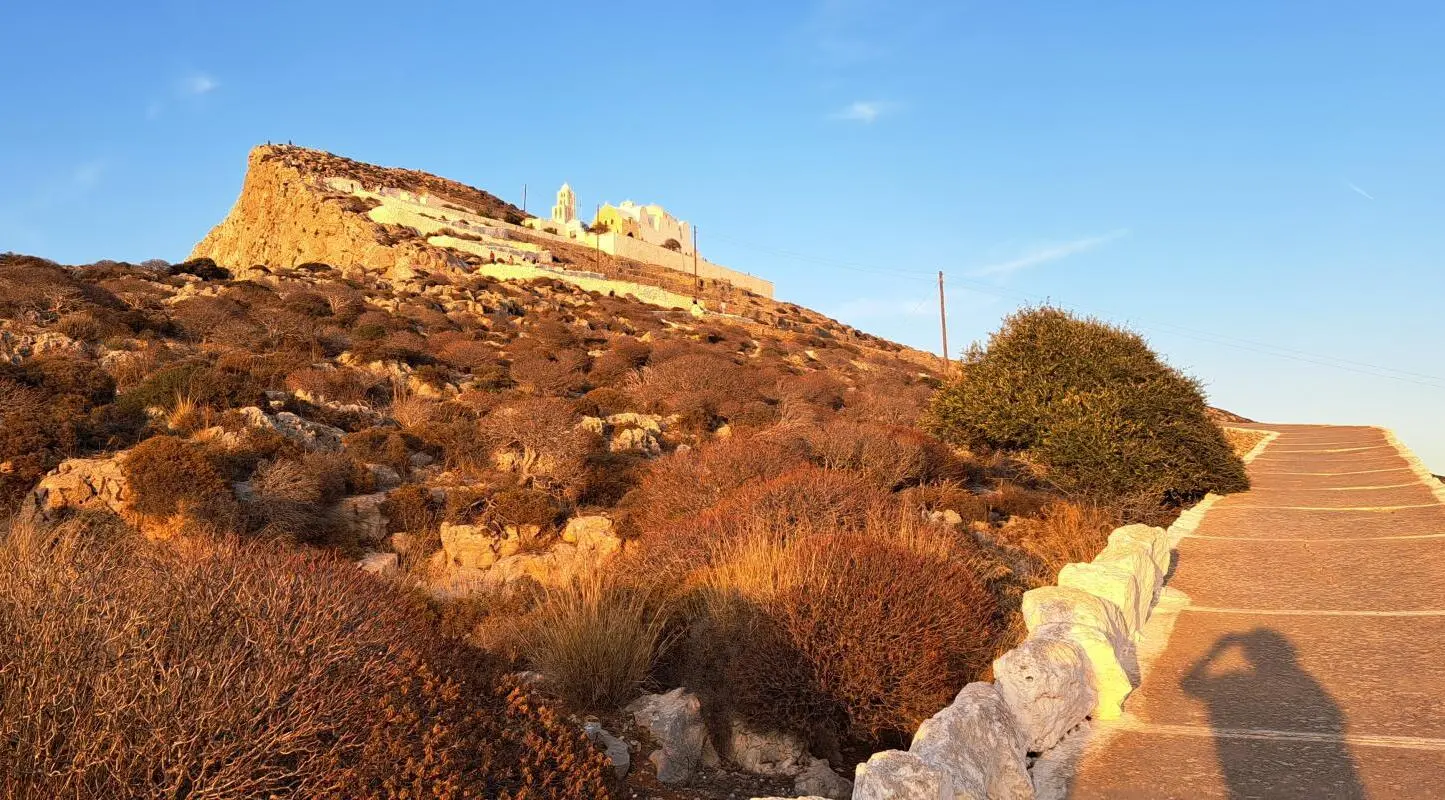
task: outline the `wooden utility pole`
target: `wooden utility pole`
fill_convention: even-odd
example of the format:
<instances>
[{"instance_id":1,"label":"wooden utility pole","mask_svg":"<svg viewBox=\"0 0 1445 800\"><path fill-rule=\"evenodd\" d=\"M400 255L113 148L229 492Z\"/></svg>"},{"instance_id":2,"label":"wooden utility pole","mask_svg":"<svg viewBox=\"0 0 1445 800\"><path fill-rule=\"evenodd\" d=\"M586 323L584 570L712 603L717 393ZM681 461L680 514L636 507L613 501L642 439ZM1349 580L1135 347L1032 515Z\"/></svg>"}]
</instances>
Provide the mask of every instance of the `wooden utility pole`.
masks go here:
<instances>
[{"instance_id":1,"label":"wooden utility pole","mask_svg":"<svg viewBox=\"0 0 1445 800\"><path fill-rule=\"evenodd\" d=\"M944 273L940 269L938 276L939 302L943 360L945 375L950 371L950 364L947 331L944 279Z\"/></svg>"},{"instance_id":2,"label":"wooden utility pole","mask_svg":"<svg viewBox=\"0 0 1445 800\"><path fill-rule=\"evenodd\" d=\"M522 191L522 202L521 204L523 213L525 215L527 207L527 185L524 183Z\"/></svg>"}]
</instances>

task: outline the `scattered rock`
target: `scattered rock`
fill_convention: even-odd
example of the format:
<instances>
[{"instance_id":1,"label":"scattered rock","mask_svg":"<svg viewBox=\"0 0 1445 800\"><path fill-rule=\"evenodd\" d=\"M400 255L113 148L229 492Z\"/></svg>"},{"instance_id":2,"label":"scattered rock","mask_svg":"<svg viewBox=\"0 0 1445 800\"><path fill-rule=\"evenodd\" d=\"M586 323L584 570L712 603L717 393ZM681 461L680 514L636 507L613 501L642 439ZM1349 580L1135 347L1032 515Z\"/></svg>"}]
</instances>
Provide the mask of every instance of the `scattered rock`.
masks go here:
<instances>
[{"instance_id":1,"label":"scattered rock","mask_svg":"<svg viewBox=\"0 0 1445 800\"><path fill-rule=\"evenodd\" d=\"M630 752L627 744L604 729L599 722L587 722L584 726L584 733L594 744L603 749L611 762L616 776L619 780L625 778L630 769L631 759Z\"/></svg>"},{"instance_id":2,"label":"scattered rock","mask_svg":"<svg viewBox=\"0 0 1445 800\"><path fill-rule=\"evenodd\" d=\"M961 800L966 797L984 800L984 795L973 795L956 792L950 776L942 770L927 763L913 753L894 750L876 753L865 763L857 767L852 800Z\"/></svg>"},{"instance_id":3,"label":"scattered rock","mask_svg":"<svg viewBox=\"0 0 1445 800\"><path fill-rule=\"evenodd\" d=\"M371 552L363 556L358 562L358 566L363 570L372 574L385 575L395 572L398 567L398 554L393 552Z\"/></svg>"},{"instance_id":4,"label":"scattered rock","mask_svg":"<svg viewBox=\"0 0 1445 800\"><path fill-rule=\"evenodd\" d=\"M794 791L800 795L823 798L830 800L848 800L852 797L853 782L837 774L825 759L815 759L795 780Z\"/></svg>"},{"instance_id":5,"label":"scattered rock","mask_svg":"<svg viewBox=\"0 0 1445 800\"><path fill-rule=\"evenodd\" d=\"M290 412L280 412L274 415L267 414L259 407L249 406L238 410L252 427L269 428L309 449L336 452L341 450L343 431L334 427L310 421Z\"/></svg>"},{"instance_id":6,"label":"scattered rock","mask_svg":"<svg viewBox=\"0 0 1445 800\"><path fill-rule=\"evenodd\" d=\"M366 466L378 491L386 491L399 486L402 482L400 475L390 466L379 464L367 464Z\"/></svg>"},{"instance_id":7,"label":"scattered rock","mask_svg":"<svg viewBox=\"0 0 1445 800\"><path fill-rule=\"evenodd\" d=\"M662 747L648 756L657 771L658 780L666 784L678 784L688 782L697 766L715 766L718 762L701 715L701 704L697 697L681 687L664 694L647 695L628 705L626 710L633 715L637 725L647 730Z\"/></svg>"},{"instance_id":8,"label":"scattered rock","mask_svg":"<svg viewBox=\"0 0 1445 800\"><path fill-rule=\"evenodd\" d=\"M498 560L498 546L497 537L490 528L484 525L444 523L440 526L440 535L445 562L451 566L463 569L488 569Z\"/></svg>"},{"instance_id":9,"label":"scattered rock","mask_svg":"<svg viewBox=\"0 0 1445 800\"><path fill-rule=\"evenodd\" d=\"M742 720L734 719L730 724L728 747L728 758L735 764L750 773L769 776L795 776L811 761L806 746L794 737L784 733L761 733L750 728Z\"/></svg>"},{"instance_id":10,"label":"scattered rock","mask_svg":"<svg viewBox=\"0 0 1445 800\"><path fill-rule=\"evenodd\" d=\"M109 458L67 459L43 478L26 498L21 514L45 520L57 520L64 512L90 508L104 508L122 514L127 508L130 496L129 486L122 469L122 456L118 455Z\"/></svg>"},{"instance_id":11,"label":"scattered rock","mask_svg":"<svg viewBox=\"0 0 1445 800\"><path fill-rule=\"evenodd\" d=\"M343 498L337 505L333 513L334 518L343 530L354 536L363 544L372 545L380 544L386 539L388 521L381 511L381 507L387 496L386 492L378 492L370 494Z\"/></svg>"},{"instance_id":12,"label":"scattered rock","mask_svg":"<svg viewBox=\"0 0 1445 800\"><path fill-rule=\"evenodd\" d=\"M963 522L962 516L956 510L950 509L932 511L928 516L929 521L935 523L953 526L960 526Z\"/></svg>"}]
</instances>

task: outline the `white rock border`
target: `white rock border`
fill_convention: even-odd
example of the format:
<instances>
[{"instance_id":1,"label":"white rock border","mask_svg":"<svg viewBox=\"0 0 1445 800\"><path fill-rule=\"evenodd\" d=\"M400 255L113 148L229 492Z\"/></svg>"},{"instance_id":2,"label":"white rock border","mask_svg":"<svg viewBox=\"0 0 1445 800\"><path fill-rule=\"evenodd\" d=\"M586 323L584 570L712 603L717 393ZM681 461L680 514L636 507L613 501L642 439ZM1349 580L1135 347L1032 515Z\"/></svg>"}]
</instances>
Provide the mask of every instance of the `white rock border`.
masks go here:
<instances>
[{"instance_id":1,"label":"white rock border","mask_svg":"<svg viewBox=\"0 0 1445 800\"><path fill-rule=\"evenodd\" d=\"M1413 451L1398 438L1392 429L1379 426L1374 426L1385 435L1386 440L1404 459L1411 470L1432 492L1439 502L1445 503L1445 486Z\"/></svg>"},{"instance_id":2,"label":"white rock border","mask_svg":"<svg viewBox=\"0 0 1445 800\"><path fill-rule=\"evenodd\" d=\"M856 769L853 800L925 800L975 798L994 800L1031 800L1050 791L1038 787L1030 766L1030 781L1008 779L1017 773L1020 743L1056 748L1062 735L1095 720L1117 719L1122 713L1121 703L1137 684L1139 656L1134 642L1159 606L1178 606L1177 591L1160 586L1173 567L1173 554L1180 540L1194 532L1221 495L1210 494L1184 512L1167 529L1140 525L1123 526L1110 533L1110 544L1088 565L1066 565L1069 592L1046 586L1024 594L1029 637L994 662L995 684L969 684L954 702L922 725L909 752L887 751L875 754ZM1439 487L1435 492L1445 500L1445 486L1434 480L1426 467L1385 430L1386 435L1419 474ZM1266 434L1241 460L1247 465L1281 434L1277 431L1249 428ZM1132 594L1120 588L1132 584L1135 608L1119 608L1118 603ZM998 702L979 702L986 689L996 685ZM1078 576L1098 576L1102 581L1080 580ZM1150 651L1163 645L1150 641ZM1121 637L1120 621L1128 632Z\"/></svg>"}]
</instances>

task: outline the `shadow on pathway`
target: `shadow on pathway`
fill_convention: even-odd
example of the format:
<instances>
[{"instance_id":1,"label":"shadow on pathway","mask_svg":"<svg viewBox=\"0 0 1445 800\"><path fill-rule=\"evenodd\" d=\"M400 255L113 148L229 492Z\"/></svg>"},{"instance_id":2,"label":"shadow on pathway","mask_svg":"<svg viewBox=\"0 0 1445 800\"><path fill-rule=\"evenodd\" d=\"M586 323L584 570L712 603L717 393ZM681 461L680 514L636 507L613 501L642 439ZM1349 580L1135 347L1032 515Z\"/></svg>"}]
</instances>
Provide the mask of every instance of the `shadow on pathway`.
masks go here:
<instances>
[{"instance_id":1,"label":"shadow on pathway","mask_svg":"<svg viewBox=\"0 0 1445 800\"><path fill-rule=\"evenodd\" d=\"M1181 680L1182 690L1205 705L1209 714L1218 760L1231 800L1270 798L1270 786L1277 786L1282 768L1293 772L1300 788L1310 787L1302 796L1336 799L1366 797L1353 760L1344 741L1345 717L1327 691L1298 665L1294 647L1284 635L1267 627L1221 637ZM1276 746L1266 731L1303 731L1320 736L1289 748ZM1280 764L1285 749L1293 751L1299 759L1294 764Z\"/></svg>"}]
</instances>

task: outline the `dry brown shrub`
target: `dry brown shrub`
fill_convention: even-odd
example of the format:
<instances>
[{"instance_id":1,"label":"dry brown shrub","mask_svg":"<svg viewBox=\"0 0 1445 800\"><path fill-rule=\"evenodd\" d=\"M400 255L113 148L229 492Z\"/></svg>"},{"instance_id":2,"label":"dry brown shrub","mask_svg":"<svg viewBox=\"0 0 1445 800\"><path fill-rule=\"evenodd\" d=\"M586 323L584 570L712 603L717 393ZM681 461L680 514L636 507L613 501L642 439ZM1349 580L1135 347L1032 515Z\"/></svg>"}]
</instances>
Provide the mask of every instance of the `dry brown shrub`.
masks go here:
<instances>
[{"instance_id":1,"label":"dry brown shrub","mask_svg":"<svg viewBox=\"0 0 1445 800\"><path fill-rule=\"evenodd\" d=\"M566 587L547 591L534 611L526 619L520 635L520 649L528 661L547 678L548 686L575 708L592 711L610 711L636 696L666 644L667 607L660 596L593 572Z\"/></svg>"},{"instance_id":2,"label":"dry brown shrub","mask_svg":"<svg viewBox=\"0 0 1445 800\"><path fill-rule=\"evenodd\" d=\"M230 484L213 463L203 447L172 436L155 436L140 443L125 456L121 466L131 491L133 510L151 517L164 518L180 513L206 520L217 520L236 514L237 508Z\"/></svg>"},{"instance_id":3,"label":"dry brown shrub","mask_svg":"<svg viewBox=\"0 0 1445 800\"><path fill-rule=\"evenodd\" d=\"M833 419L806 435L817 461L826 468L859 471L887 490L928 482L945 476L954 459L948 449L931 437L913 428L891 427L843 419Z\"/></svg>"},{"instance_id":4,"label":"dry brown shrub","mask_svg":"<svg viewBox=\"0 0 1445 800\"><path fill-rule=\"evenodd\" d=\"M443 517L443 506L426 487L416 484L405 484L391 491L381 506L381 511L388 521L388 531L395 533L402 532L422 534L434 532L438 529Z\"/></svg>"},{"instance_id":5,"label":"dry brown shrub","mask_svg":"<svg viewBox=\"0 0 1445 800\"><path fill-rule=\"evenodd\" d=\"M1008 517L1032 517L1037 515L1046 507L1057 500L1058 495L1046 491L1024 487L1008 480L1002 480L994 491L984 495L991 509Z\"/></svg>"},{"instance_id":6,"label":"dry brown shrub","mask_svg":"<svg viewBox=\"0 0 1445 800\"><path fill-rule=\"evenodd\" d=\"M372 404L380 402L385 396L386 379L372 373L347 367L321 367L309 366L291 372L285 379L286 388L294 392L305 392L319 400L329 400L349 404Z\"/></svg>"},{"instance_id":7,"label":"dry brown shrub","mask_svg":"<svg viewBox=\"0 0 1445 800\"><path fill-rule=\"evenodd\" d=\"M922 516L935 512L951 510L959 514L964 525L976 522L988 522L991 516L988 499L962 483L949 480L909 488L899 493L899 501L905 508L916 511Z\"/></svg>"},{"instance_id":8,"label":"dry brown shrub","mask_svg":"<svg viewBox=\"0 0 1445 800\"><path fill-rule=\"evenodd\" d=\"M871 517L889 507L889 495L860 475L803 465L775 477L747 482L722 496L716 504L701 513L680 519L662 528L646 532L639 543L649 563L676 576L704 565L721 542L739 539L758 529L803 535L818 531L838 533L865 529Z\"/></svg>"},{"instance_id":9,"label":"dry brown shrub","mask_svg":"<svg viewBox=\"0 0 1445 800\"><path fill-rule=\"evenodd\" d=\"M394 429L375 427L349 434L343 437L343 443L346 451L361 462L386 465L403 475L409 474L410 468L410 455L416 443L404 434Z\"/></svg>"},{"instance_id":10,"label":"dry brown shrub","mask_svg":"<svg viewBox=\"0 0 1445 800\"><path fill-rule=\"evenodd\" d=\"M671 522L698 514L715 504L727 494L748 482L774 477L806 464L806 454L795 444L761 436L735 436L725 439L711 441L687 452L676 452L653 461L634 492L629 494L624 504L633 522L643 531L661 531Z\"/></svg>"},{"instance_id":11,"label":"dry brown shrub","mask_svg":"<svg viewBox=\"0 0 1445 800\"><path fill-rule=\"evenodd\" d=\"M1022 549L1041 562L1048 570L1045 579L1051 581L1056 578L1059 570L1067 563L1091 561L1107 544L1109 534L1119 521L1116 514L1092 505L1058 501L1048 504L1036 517L1016 518L998 530L996 535L999 540Z\"/></svg>"},{"instance_id":12,"label":"dry brown shrub","mask_svg":"<svg viewBox=\"0 0 1445 800\"><path fill-rule=\"evenodd\" d=\"M253 798L529 798L567 800L610 797L606 760L565 720L507 682L470 650L441 639L413 598L341 561L271 546L216 543L185 553L140 540L116 523L85 518L58 530L12 528L0 541L0 673L10 677L0 683L0 795L21 800L61 797L149 798L162 797Z\"/></svg>"},{"instance_id":13,"label":"dry brown shrub","mask_svg":"<svg viewBox=\"0 0 1445 800\"><path fill-rule=\"evenodd\" d=\"M682 415L684 424L695 430L711 430L719 418L729 419L749 403L760 399L763 376L754 365L741 365L728 358L707 352L699 352L679 356L645 368L629 387L650 412Z\"/></svg>"},{"instance_id":14,"label":"dry brown shrub","mask_svg":"<svg viewBox=\"0 0 1445 800\"><path fill-rule=\"evenodd\" d=\"M509 365L509 373L517 384L537 394L559 396L571 396L582 390L585 384L584 372L588 359L585 353L575 350L566 350L544 353L534 350L515 353Z\"/></svg>"},{"instance_id":15,"label":"dry brown shrub","mask_svg":"<svg viewBox=\"0 0 1445 800\"><path fill-rule=\"evenodd\" d=\"M458 340L446 344L438 353L439 360L456 368L466 370L473 373L496 367L500 359L499 349L485 341L467 340Z\"/></svg>"},{"instance_id":16,"label":"dry brown shrub","mask_svg":"<svg viewBox=\"0 0 1445 800\"><path fill-rule=\"evenodd\" d=\"M835 411L843 407L848 388L848 384L837 376L825 371L815 371L796 376L789 376L780 382L779 392L784 399L792 398L827 409Z\"/></svg>"},{"instance_id":17,"label":"dry brown shrub","mask_svg":"<svg viewBox=\"0 0 1445 800\"><path fill-rule=\"evenodd\" d=\"M704 608L715 638L704 644L721 663L722 691L736 711L764 728L800 732L826 748L855 742L893 744L904 742L921 721L949 703L959 687L980 676L994 650L995 602L965 550L959 549L949 534L897 517L882 516L860 533L790 537L786 531L759 529L750 536L720 544L713 557L716 566L704 577Z\"/></svg>"},{"instance_id":18,"label":"dry brown shrub","mask_svg":"<svg viewBox=\"0 0 1445 800\"><path fill-rule=\"evenodd\" d=\"M493 411L478 423L479 437L491 451L510 454L510 467L524 485L529 483L558 492L574 492L580 489L585 476L586 459L600 445L596 434L578 427L579 420L571 403L559 398L532 397L520 399Z\"/></svg>"}]
</instances>

